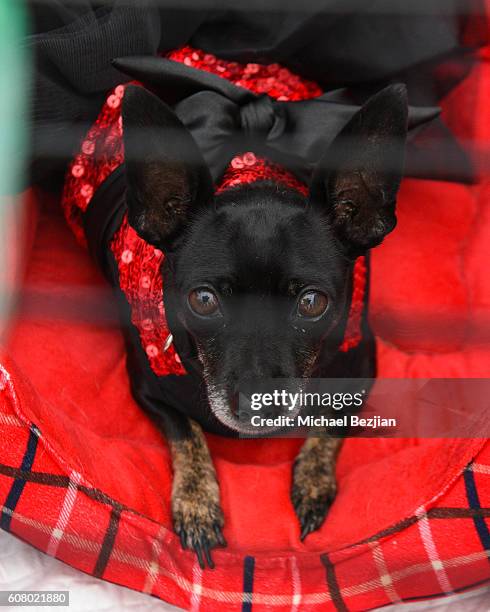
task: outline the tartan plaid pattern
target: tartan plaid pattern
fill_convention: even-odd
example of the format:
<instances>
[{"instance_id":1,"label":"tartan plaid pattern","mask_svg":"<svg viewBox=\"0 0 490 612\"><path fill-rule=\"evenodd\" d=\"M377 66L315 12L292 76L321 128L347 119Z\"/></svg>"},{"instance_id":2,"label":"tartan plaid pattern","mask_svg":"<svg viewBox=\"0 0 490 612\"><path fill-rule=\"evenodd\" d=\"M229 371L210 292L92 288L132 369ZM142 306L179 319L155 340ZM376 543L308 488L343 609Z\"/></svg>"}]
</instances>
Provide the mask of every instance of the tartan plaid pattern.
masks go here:
<instances>
[{"instance_id":1,"label":"tartan plaid pattern","mask_svg":"<svg viewBox=\"0 0 490 612\"><path fill-rule=\"evenodd\" d=\"M398 523L348 548L323 554L309 553L275 556L243 556L223 550L215 552L216 570L201 570L191 552L182 552L176 536L165 527L121 504L87 482L82 474L69 468L64 458L57 455L39 427L27 420L22 411L22 402L7 370L0 365L0 430L3 442L0 457L0 527L47 553L89 574L153 595L189 610L259 612L263 610L288 611L330 610L347 611L367 610L392 603L442 596L480 585L490 580L490 445L485 441L482 449L459 477L434 501Z\"/></svg>"}]
</instances>

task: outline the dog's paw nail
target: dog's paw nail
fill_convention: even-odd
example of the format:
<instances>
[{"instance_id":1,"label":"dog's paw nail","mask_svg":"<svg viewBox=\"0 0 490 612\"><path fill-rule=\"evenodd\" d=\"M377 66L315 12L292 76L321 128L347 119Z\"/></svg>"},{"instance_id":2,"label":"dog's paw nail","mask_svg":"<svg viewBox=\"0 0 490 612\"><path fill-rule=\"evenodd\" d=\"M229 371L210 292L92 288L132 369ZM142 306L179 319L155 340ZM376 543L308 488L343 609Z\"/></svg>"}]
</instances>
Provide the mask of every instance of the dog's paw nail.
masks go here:
<instances>
[{"instance_id":1,"label":"dog's paw nail","mask_svg":"<svg viewBox=\"0 0 490 612\"><path fill-rule=\"evenodd\" d=\"M212 549L218 546L225 546L226 542L222 534L223 516L219 503L203 499L196 502L194 497L189 498L181 495L176 501L173 511L175 532L179 535L182 548L192 550L196 554L199 565L203 570L207 567L214 569L215 565L211 553Z\"/></svg>"},{"instance_id":2,"label":"dog's paw nail","mask_svg":"<svg viewBox=\"0 0 490 612\"><path fill-rule=\"evenodd\" d=\"M208 538L204 534L198 540L193 543L192 547L197 557L201 569L205 569L206 565L211 569L215 568L214 562L212 558L211 551L213 544L209 542Z\"/></svg>"},{"instance_id":3,"label":"dog's paw nail","mask_svg":"<svg viewBox=\"0 0 490 612\"><path fill-rule=\"evenodd\" d=\"M310 532L311 534L312 527L311 523L307 523L307 524L303 526L301 532L300 536L300 540L303 541Z\"/></svg>"},{"instance_id":4,"label":"dog's paw nail","mask_svg":"<svg viewBox=\"0 0 490 612\"><path fill-rule=\"evenodd\" d=\"M323 523L336 494L336 485L334 476L323 475L322 478L318 476L320 470L308 470L305 474L304 465L297 461L295 468L291 493L291 501L300 526L300 540L302 541L311 533L320 528Z\"/></svg>"},{"instance_id":5,"label":"dog's paw nail","mask_svg":"<svg viewBox=\"0 0 490 612\"><path fill-rule=\"evenodd\" d=\"M210 547L209 543L207 539L208 538L203 538L202 545L206 559L208 565L210 569L214 569L215 565L212 559Z\"/></svg>"},{"instance_id":6,"label":"dog's paw nail","mask_svg":"<svg viewBox=\"0 0 490 612\"><path fill-rule=\"evenodd\" d=\"M303 541L308 535L321 527L325 519L331 504L332 500L330 497L326 496L320 499L305 497L298 503L294 505L295 512L298 518L300 525L300 540Z\"/></svg>"},{"instance_id":7,"label":"dog's paw nail","mask_svg":"<svg viewBox=\"0 0 490 612\"><path fill-rule=\"evenodd\" d=\"M307 516L304 520L300 522L301 531L300 536L300 540L304 541L307 536L314 531L320 527L323 522L323 518L319 519L313 516Z\"/></svg>"},{"instance_id":8,"label":"dog's paw nail","mask_svg":"<svg viewBox=\"0 0 490 612\"><path fill-rule=\"evenodd\" d=\"M226 547L227 545L226 541L222 533L222 529L220 525L216 522L213 527L216 538L218 542L221 546Z\"/></svg>"},{"instance_id":9,"label":"dog's paw nail","mask_svg":"<svg viewBox=\"0 0 490 612\"><path fill-rule=\"evenodd\" d=\"M201 568L201 569L205 569L205 565L204 562L201 548L199 543L194 544L194 550L197 556L199 564Z\"/></svg>"},{"instance_id":10,"label":"dog's paw nail","mask_svg":"<svg viewBox=\"0 0 490 612\"><path fill-rule=\"evenodd\" d=\"M178 534L180 538L181 546L184 550L187 549L187 538L185 530L181 529L179 533Z\"/></svg>"}]
</instances>

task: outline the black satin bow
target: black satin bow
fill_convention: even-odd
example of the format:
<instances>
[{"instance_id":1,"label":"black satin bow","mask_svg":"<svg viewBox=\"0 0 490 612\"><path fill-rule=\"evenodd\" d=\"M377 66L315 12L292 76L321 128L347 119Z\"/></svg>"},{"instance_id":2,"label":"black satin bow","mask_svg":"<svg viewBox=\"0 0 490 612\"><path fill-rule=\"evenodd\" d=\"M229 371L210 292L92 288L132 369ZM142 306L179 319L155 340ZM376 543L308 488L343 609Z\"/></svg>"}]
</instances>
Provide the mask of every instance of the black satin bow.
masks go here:
<instances>
[{"instance_id":1,"label":"black satin bow","mask_svg":"<svg viewBox=\"0 0 490 612\"><path fill-rule=\"evenodd\" d=\"M310 100L290 102L276 101L266 95L257 95L219 76L159 57L145 56L121 58L113 61L114 66L122 72L137 80L160 96L163 101L172 106L197 143L215 181L219 180L232 157L238 153L251 150L287 167L304 180L308 180L312 169L338 133L360 107L351 101L346 89L339 89ZM409 131L405 175L426 178L471 181L471 170L467 158L438 117L440 110L436 107L417 107L409 106Z\"/></svg>"}]
</instances>

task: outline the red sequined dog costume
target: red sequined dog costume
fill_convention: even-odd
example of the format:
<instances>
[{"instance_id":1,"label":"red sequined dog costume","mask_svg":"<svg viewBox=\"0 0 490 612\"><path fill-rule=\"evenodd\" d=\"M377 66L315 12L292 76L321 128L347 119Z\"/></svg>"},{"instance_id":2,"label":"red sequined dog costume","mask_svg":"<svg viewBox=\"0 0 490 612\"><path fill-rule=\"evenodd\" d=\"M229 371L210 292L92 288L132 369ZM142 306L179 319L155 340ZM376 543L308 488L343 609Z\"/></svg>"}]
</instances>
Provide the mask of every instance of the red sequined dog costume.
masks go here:
<instances>
[{"instance_id":1,"label":"red sequined dog costume","mask_svg":"<svg viewBox=\"0 0 490 612\"><path fill-rule=\"evenodd\" d=\"M153 372L159 377L171 374L182 375L187 374L174 347L164 312L162 277L160 270L165 255L139 237L129 225L125 214L120 225L113 235L110 246L118 267L119 285L130 307L132 323L136 328ZM108 96L98 118L82 142L81 148L69 168L62 199L62 205L67 221L81 244L87 244L82 216L88 208L96 191L104 182L124 161L122 130L121 105L126 85L118 85ZM217 75L257 94L265 94L279 101L295 101L311 99L322 94L322 90L315 83L303 79L277 64L261 65L253 63L243 64L221 60L212 55L187 47L168 53L168 59ZM307 186L283 167L247 151L233 158L216 188L220 192L238 185L263 180L273 180L306 194ZM353 293L345 335L340 350L346 351L358 345L361 339L361 321L364 305L366 281L366 263L364 257L358 257L354 267Z\"/></svg>"}]
</instances>

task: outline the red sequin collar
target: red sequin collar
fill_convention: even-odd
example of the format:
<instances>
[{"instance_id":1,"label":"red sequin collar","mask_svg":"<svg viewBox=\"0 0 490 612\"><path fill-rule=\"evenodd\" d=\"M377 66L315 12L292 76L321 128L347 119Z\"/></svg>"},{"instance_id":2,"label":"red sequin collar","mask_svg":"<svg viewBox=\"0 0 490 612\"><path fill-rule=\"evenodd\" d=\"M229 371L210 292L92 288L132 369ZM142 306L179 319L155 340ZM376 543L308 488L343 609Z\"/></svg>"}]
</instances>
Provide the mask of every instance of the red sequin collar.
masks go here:
<instances>
[{"instance_id":1,"label":"red sequin collar","mask_svg":"<svg viewBox=\"0 0 490 612\"><path fill-rule=\"evenodd\" d=\"M159 376L174 374L181 375L186 373L173 344L164 311L162 278L160 270L165 255L141 239L129 225L126 217L115 233L110 246L118 266L119 284L131 308L131 320L137 329L152 370ZM80 243L86 243L83 227L83 215L98 187L124 160L122 136L121 103L126 85L118 85L109 95L96 121L87 134L69 169L62 198L63 209L68 222ZM266 65L229 62L190 47L185 47L167 54L169 58L199 69L214 73L256 93L266 94L278 100L302 100L315 97L323 93L317 84L303 79L277 64ZM280 166L257 156L252 152L245 152L232 159L218 187L217 192L239 185L267 179L286 185L306 195L307 187L292 174ZM359 257L354 266L353 293L345 335L340 350L345 352L358 345L361 339L361 318L363 314L366 279L366 263L364 257Z\"/></svg>"}]
</instances>

